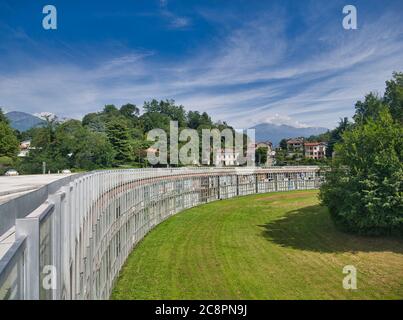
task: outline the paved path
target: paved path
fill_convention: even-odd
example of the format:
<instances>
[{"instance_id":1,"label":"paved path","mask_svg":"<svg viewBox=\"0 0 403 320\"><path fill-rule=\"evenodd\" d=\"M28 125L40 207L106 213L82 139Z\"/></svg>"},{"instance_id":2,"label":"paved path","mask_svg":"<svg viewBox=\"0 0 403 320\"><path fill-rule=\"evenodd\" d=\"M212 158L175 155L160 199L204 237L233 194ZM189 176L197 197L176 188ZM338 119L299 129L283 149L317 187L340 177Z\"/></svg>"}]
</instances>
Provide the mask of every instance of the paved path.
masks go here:
<instances>
[{"instance_id":1,"label":"paved path","mask_svg":"<svg viewBox=\"0 0 403 320\"><path fill-rule=\"evenodd\" d=\"M31 192L45 185L57 180L65 177L72 174L46 174L44 175L31 175L9 176L0 176L0 205L10 200L18 197L29 192ZM4 255L14 242L15 235L13 229L11 229L0 236L0 258Z\"/></svg>"},{"instance_id":2,"label":"paved path","mask_svg":"<svg viewBox=\"0 0 403 320\"><path fill-rule=\"evenodd\" d=\"M26 193L37 189L47 184L67 176L71 174L47 174L43 175L31 175L9 176L0 176L0 204Z\"/></svg>"}]
</instances>

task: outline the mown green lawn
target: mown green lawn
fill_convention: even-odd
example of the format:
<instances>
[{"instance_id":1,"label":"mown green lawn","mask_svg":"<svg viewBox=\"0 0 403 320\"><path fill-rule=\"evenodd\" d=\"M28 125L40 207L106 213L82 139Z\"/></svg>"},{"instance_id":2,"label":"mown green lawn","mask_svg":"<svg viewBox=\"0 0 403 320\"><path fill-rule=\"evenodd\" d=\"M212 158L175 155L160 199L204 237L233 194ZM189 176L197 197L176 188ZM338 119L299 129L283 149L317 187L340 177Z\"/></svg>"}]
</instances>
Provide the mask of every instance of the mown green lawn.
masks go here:
<instances>
[{"instance_id":1,"label":"mown green lawn","mask_svg":"<svg viewBox=\"0 0 403 320\"><path fill-rule=\"evenodd\" d=\"M112 295L112 299L403 299L403 240L397 239L359 237L338 232L333 225L326 208L319 206L316 190L256 195L215 202L188 210L165 221L150 232L131 254L122 270ZM343 275L342 270L345 265L354 265L357 269L357 291L345 290L342 286Z\"/></svg>"}]
</instances>

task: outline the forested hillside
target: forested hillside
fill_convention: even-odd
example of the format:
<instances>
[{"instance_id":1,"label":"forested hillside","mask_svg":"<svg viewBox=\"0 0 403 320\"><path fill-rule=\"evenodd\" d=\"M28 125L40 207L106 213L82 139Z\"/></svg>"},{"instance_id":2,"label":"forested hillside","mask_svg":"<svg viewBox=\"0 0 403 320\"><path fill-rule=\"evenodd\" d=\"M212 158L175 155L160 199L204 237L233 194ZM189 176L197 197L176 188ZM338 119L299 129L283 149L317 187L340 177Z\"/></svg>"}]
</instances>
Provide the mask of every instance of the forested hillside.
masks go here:
<instances>
[{"instance_id":1,"label":"forested hillside","mask_svg":"<svg viewBox=\"0 0 403 320\"><path fill-rule=\"evenodd\" d=\"M7 147L0 149L0 156L7 157L3 159L4 167L16 167L20 173L42 173L42 162L46 162L46 171L56 172L67 168L79 170L90 170L99 168L118 167L139 167L147 165L145 150L152 144L146 138L147 131L157 128L162 128L169 136L169 127L170 121L178 121L179 129L188 128L196 129L201 135L201 130L216 128L220 130L227 128L233 129L224 122L213 122L210 116L205 112L201 113L197 111L186 111L182 105L176 105L173 100L160 101L152 100L143 104L143 112L140 116L140 108L130 103L118 107L114 105L106 105L101 111L85 115L82 120L72 120L60 122L55 118L48 118L41 127L36 127L24 132L13 131L8 122L7 118L2 114L3 135L8 137ZM27 157L23 158L17 158L18 148L18 141L31 139L31 148ZM6 144L7 139L3 139L2 143Z\"/></svg>"}]
</instances>

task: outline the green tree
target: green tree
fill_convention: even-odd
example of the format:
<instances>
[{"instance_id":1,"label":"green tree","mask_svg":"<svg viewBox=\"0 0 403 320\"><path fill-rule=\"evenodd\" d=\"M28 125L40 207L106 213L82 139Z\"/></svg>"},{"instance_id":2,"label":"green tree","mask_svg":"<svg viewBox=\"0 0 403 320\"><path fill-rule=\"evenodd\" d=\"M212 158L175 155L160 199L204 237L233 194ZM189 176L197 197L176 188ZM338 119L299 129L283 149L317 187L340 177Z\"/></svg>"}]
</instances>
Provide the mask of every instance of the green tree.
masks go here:
<instances>
[{"instance_id":1,"label":"green tree","mask_svg":"<svg viewBox=\"0 0 403 320\"><path fill-rule=\"evenodd\" d=\"M85 115L82 121L83 126L87 127L91 130L95 132L104 132L106 131L105 120L103 115L98 113L90 113L86 115Z\"/></svg>"},{"instance_id":2,"label":"green tree","mask_svg":"<svg viewBox=\"0 0 403 320\"><path fill-rule=\"evenodd\" d=\"M0 106L0 123L3 122L9 124L9 120L8 119L3 112L2 108Z\"/></svg>"},{"instance_id":3,"label":"green tree","mask_svg":"<svg viewBox=\"0 0 403 320\"><path fill-rule=\"evenodd\" d=\"M255 158L256 164L261 165L262 165L266 164L267 160L268 147L260 147L255 150Z\"/></svg>"},{"instance_id":4,"label":"green tree","mask_svg":"<svg viewBox=\"0 0 403 320\"><path fill-rule=\"evenodd\" d=\"M377 95L373 93L369 93L371 94L366 95L364 101L358 101L355 106L355 114L353 118L356 124L363 124L368 120L377 118L382 111L388 108L383 102L381 98Z\"/></svg>"},{"instance_id":5,"label":"green tree","mask_svg":"<svg viewBox=\"0 0 403 320\"><path fill-rule=\"evenodd\" d=\"M43 149L43 150L51 148L52 146L55 142L55 135L56 129L59 124L57 120L55 119L51 119L47 116L46 121L44 126L39 128L35 128L34 133L32 140L32 144L36 147Z\"/></svg>"},{"instance_id":6,"label":"green tree","mask_svg":"<svg viewBox=\"0 0 403 320\"><path fill-rule=\"evenodd\" d=\"M112 166L116 154L106 135L92 132L88 132L85 139L82 143L81 147L74 156L74 166L77 168L81 168L91 170L104 167L108 167Z\"/></svg>"},{"instance_id":7,"label":"green tree","mask_svg":"<svg viewBox=\"0 0 403 320\"><path fill-rule=\"evenodd\" d=\"M42 173L42 163L45 162L47 171L55 172L69 167L69 160L59 151L56 136L57 129L59 125L56 119L46 118L46 124L42 127L31 129L29 132L31 136L31 149L28 156L22 160L18 168L18 170L25 174L38 173Z\"/></svg>"},{"instance_id":8,"label":"green tree","mask_svg":"<svg viewBox=\"0 0 403 320\"><path fill-rule=\"evenodd\" d=\"M146 139L147 133L153 129L159 128L165 131L169 138L170 130L170 121L177 121L180 129L187 127L196 129L201 134L202 129L209 129L216 128L220 130L228 128L234 131L227 123L223 122L213 123L209 115L205 112L201 113L196 111L192 111L186 112L182 105L177 106L173 100L159 101L154 99L143 104L144 113L139 117L140 112L136 105L129 103L122 105L119 110L113 105L106 105L101 112L92 113L85 115L82 122L83 126L94 132L106 133L116 152L116 158L119 163L130 162L135 159L138 163L144 156L144 151L150 144ZM118 122L120 127L124 128L123 140L117 137L118 131L116 124ZM118 141L119 142L125 141L121 152ZM129 149L130 157L127 157ZM128 132L128 139L126 135Z\"/></svg>"},{"instance_id":9,"label":"green tree","mask_svg":"<svg viewBox=\"0 0 403 320\"><path fill-rule=\"evenodd\" d=\"M201 126L205 127L210 128L213 126L211 119L205 111L201 114L197 111L189 111L187 114L187 126L188 128L197 129Z\"/></svg>"},{"instance_id":10,"label":"green tree","mask_svg":"<svg viewBox=\"0 0 403 320\"><path fill-rule=\"evenodd\" d=\"M77 120L70 120L61 124L40 128L36 128L30 131L32 135L32 144L35 148L30 151L29 156L23 159L19 166L22 173L38 173L42 172L42 162L46 162L46 168L52 172L56 172L68 168L73 168L89 170L112 166L115 153L105 133L94 132Z\"/></svg>"},{"instance_id":11,"label":"green tree","mask_svg":"<svg viewBox=\"0 0 403 320\"><path fill-rule=\"evenodd\" d=\"M115 159L119 162L122 163L133 160L133 157L129 132L127 125L123 122L115 120L108 123L107 128L107 136L112 146L116 153Z\"/></svg>"},{"instance_id":12,"label":"green tree","mask_svg":"<svg viewBox=\"0 0 403 320\"><path fill-rule=\"evenodd\" d=\"M279 144L279 147L283 150L287 150L287 139L282 139Z\"/></svg>"},{"instance_id":13,"label":"green tree","mask_svg":"<svg viewBox=\"0 0 403 320\"><path fill-rule=\"evenodd\" d=\"M151 130L157 128L163 129L163 130L169 134L169 124L171 119L167 116L167 115L156 112L148 112L144 114L143 114L141 118L142 121L144 126L145 134Z\"/></svg>"},{"instance_id":14,"label":"green tree","mask_svg":"<svg viewBox=\"0 0 403 320\"><path fill-rule=\"evenodd\" d=\"M138 107L137 106L133 104L128 103L126 104L121 106L120 110L119 110L122 115L127 118L132 119L136 119L138 116L140 111Z\"/></svg>"},{"instance_id":15,"label":"green tree","mask_svg":"<svg viewBox=\"0 0 403 320\"><path fill-rule=\"evenodd\" d=\"M19 143L13 129L11 128L7 122L1 121L0 122L0 157L4 156L12 158L15 158L18 152L19 148Z\"/></svg>"},{"instance_id":16,"label":"green tree","mask_svg":"<svg viewBox=\"0 0 403 320\"><path fill-rule=\"evenodd\" d=\"M403 129L400 124L394 122L388 110L383 110L378 113L374 113L372 117L365 117L364 123L355 125L353 129L345 131L342 135L343 142L335 145L336 156L326 174L326 182L321 186L320 196L323 202L328 208L335 222L344 229L362 234L374 235L389 234L395 231L403 232L403 203L402 192L403 170ZM362 122L364 118L355 118Z\"/></svg>"},{"instance_id":17,"label":"green tree","mask_svg":"<svg viewBox=\"0 0 403 320\"><path fill-rule=\"evenodd\" d=\"M401 72L399 73L395 72L392 79L386 82L386 88L383 100L384 103L389 106L392 117L397 121L401 123L403 122L403 73Z\"/></svg>"},{"instance_id":18,"label":"green tree","mask_svg":"<svg viewBox=\"0 0 403 320\"><path fill-rule=\"evenodd\" d=\"M143 108L146 113L159 113L166 116L171 120L178 121L179 127L186 127L186 113L183 106L176 106L174 100L158 101L154 99L150 102L145 102ZM153 128L159 128L158 127Z\"/></svg>"},{"instance_id":19,"label":"green tree","mask_svg":"<svg viewBox=\"0 0 403 320\"><path fill-rule=\"evenodd\" d=\"M117 109L115 105L111 104L109 105L105 105L103 111L103 113L109 116L118 116L120 114L118 109Z\"/></svg>"},{"instance_id":20,"label":"green tree","mask_svg":"<svg viewBox=\"0 0 403 320\"><path fill-rule=\"evenodd\" d=\"M286 150L280 148L276 150L275 158L275 162L276 166L282 166L287 165L287 160L286 156L287 156Z\"/></svg>"},{"instance_id":21,"label":"green tree","mask_svg":"<svg viewBox=\"0 0 403 320\"><path fill-rule=\"evenodd\" d=\"M342 118L344 119L340 119L338 126L334 129L329 132L329 136L328 145L326 149L326 156L327 158L331 158L333 156L334 146L338 143L342 141L342 134L352 126L352 123L350 123L347 117Z\"/></svg>"}]
</instances>

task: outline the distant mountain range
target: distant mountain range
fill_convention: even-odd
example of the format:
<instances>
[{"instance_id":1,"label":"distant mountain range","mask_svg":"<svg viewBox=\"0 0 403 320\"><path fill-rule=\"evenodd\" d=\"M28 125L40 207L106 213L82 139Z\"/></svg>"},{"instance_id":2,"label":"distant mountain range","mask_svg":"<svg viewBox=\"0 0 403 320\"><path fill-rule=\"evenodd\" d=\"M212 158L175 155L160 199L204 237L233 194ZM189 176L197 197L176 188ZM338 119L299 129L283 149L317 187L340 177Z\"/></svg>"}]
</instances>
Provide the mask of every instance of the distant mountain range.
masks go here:
<instances>
[{"instance_id":1,"label":"distant mountain range","mask_svg":"<svg viewBox=\"0 0 403 320\"><path fill-rule=\"evenodd\" d=\"M70 118L62 117L58 117L57 115L50 112L45 112L37 113L33 115L25 112L13 111L5 114L8 119L9 119L10 123L13 128L22 132L30 129L36 127L40 126L46 123L46 119L53 120L57 120L58 123L62 123L66 121L71 120Z\"/></svg>"},{"instance_id":2,"label":"distant mountain range","mask_svg":"<svg viewBox=\"0 0 403 320\"><path fill-rule=\"evenodd\" d=\"M322 127L305 127L299 128L283 124L279 125L274 124L270 123L262 123L253 127L252 129L255 129L255 138L257 142L271 141L274 146L278 146L279 142L284 138L304 137L308 137L312 135L316 135L327 132L329 129Z\"/></svg>"},{"instance_id":3,"label":"distant mountain range","mask_svg":"<svg viewBox=\"0 0 403 320\"><path fill-rule=\"evenodd\" d=\"M31 129L31 128L40 126L44 124L45 122L44 120L28 113L16 111L15 111L10 112L5 114L8 119L9 119L11 127L22 132Z\"/></svg>"}]
</instances>

